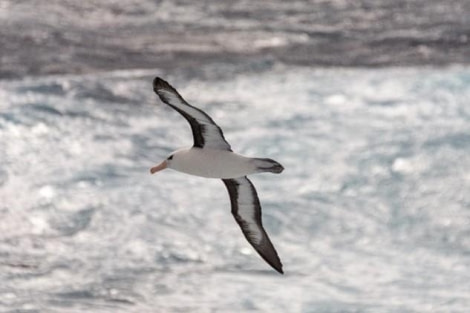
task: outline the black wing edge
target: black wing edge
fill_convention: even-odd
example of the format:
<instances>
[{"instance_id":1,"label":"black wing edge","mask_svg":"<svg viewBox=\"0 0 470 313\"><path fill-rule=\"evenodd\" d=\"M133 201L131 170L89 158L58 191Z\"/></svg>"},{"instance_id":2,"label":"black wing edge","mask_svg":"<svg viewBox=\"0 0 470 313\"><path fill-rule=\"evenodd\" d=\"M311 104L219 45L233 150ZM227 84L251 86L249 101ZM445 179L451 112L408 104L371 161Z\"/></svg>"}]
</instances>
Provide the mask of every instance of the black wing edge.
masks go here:
<instances>
[{"instance_id":1,"label":"black wing edge","mask_svg":"<svg viewBox=\"0 0 470 313\"><path fill-rule=\"evenodd\" d=\"M222 179L228 191L230 198L232 214L239 225L246 239L255 250L271 267L281 274L284 274L281 261L262 224L261 208L255 187L247 177L237 178L246 180L250 187L254 201L253 205L255 209L255 217L257 225L260 229L263 235L263 240L258 246L253 242L249 236L248 230L248 226L244 220L238 215L238 205L239 187L240 183L235 179Z\"/></svg>"},{"instance_id":2,"label":"black wing edge","mask_svg":"<svg viewBox=\"0 0 470 313\"><path fill-rule=\"evenodd\" d=\"M153 83L153 88L156 93L158 89L168 89L179 95L179 94L174 87L171 86L168 82L157 76L157 77L154 78Z\"/></svg>"},{"instance_id":3,"label":"black wing edge","mask_svg":"<svg viewBox=\"0 0 470 313\"><path fill-rule=\"evenodd\" d=\"M216 127L223 141L226 143L228 151L232 151L230 145L226 140L221 129L213 120L210 116L200 109L193 106L186 102L183 97L179 94L177 90L166 81L161 78L157 76L153 81L153 89L155 93L159 96L162 101L171 107L182 115L189 123L192 131L194 143L194 147L203 148L205 144L205 140L204 135L206 131L206 126L195 118L183 110L171 104L169 99L163 94L158 92L159 89L165 89L170 91L174 93L179 98L182 103L195 110L205 117L209 122L212 125Z\"/></svg>"},{"instance_id":4,"label":"black wing edge","mask_svg":"<svg viewBox=\"0 0 470 313\"><path fill-rule=\"evenodd\" d=\"M175 88L171 86L168 82L164 80L159 77L155 77L153 81L153 89L155 93L159 96L161 100L182 115L189 123L192 131L193 137L193 142L194 147L203 148L204 144L204 137L202 136L203 126L194 118L186 112L171 104L169 99L163 94L158 92L159 89L166 89L171 91L178 96L181 101L190 106L178 92Z\"/></svg>"}]
</instances>

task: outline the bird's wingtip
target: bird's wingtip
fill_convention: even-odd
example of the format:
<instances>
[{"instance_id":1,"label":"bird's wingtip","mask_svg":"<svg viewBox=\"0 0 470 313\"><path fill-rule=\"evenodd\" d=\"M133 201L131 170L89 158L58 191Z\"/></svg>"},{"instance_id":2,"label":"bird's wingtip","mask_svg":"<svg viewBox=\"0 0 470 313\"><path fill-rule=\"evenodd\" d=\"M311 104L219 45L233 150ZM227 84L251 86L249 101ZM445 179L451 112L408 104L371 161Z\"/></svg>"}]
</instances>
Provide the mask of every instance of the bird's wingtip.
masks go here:
<instances>
[{"instance_id":1,"label":"bird's wingtip","mask_svg":"<svg viewBox=\"0 0 470 313\"><path fill-rule=\"evenodd\" d=\"M279 263L275 264L277 263L270 263L270 264L278 273L283 274L284 274L282 262L281 264L279 259Z\"/></svg>"},{"instance_id":2,"label":"bird's wingtip","mask_svg":"<svg viewBox=\"0 0 470 313\"><path fill-rule=\"evenodd\" d=\"M156 89L160 89L158 88L161 87L165 84L169 84L161 78L157 76L157 77L154 78L153 82L153 86L154 90Z\"/></svg>"},{"instance_id":3,"label":"bird's wingtip","mask_svg":"<svg viewBox=\"0 0 470 313\"><path fill-rule=\"evenodd\" d=\"M153 88L154 92L158 94L160 96L162 96L161 91L167 91L173 93L178 94L174 87L171 86L168 82L158 76L154 78L153 83Z\"/></svg>"},{"instance_id":4,"label":"bird's wingtip","mask_svg":"<svg viewBox=\"0 0 470 313\"><path fill-rule=\"evenodd\" d=\"M277 254L277 253L274 249L274 247L271 248L273 248L272 252L276 253L274 254L276 255L268 257L265 255L260 253L261 252L257 250L260 254L265 261L276 271L281 274L284 274L283 267L283 265Z\"/></svg>"}]
</instances>

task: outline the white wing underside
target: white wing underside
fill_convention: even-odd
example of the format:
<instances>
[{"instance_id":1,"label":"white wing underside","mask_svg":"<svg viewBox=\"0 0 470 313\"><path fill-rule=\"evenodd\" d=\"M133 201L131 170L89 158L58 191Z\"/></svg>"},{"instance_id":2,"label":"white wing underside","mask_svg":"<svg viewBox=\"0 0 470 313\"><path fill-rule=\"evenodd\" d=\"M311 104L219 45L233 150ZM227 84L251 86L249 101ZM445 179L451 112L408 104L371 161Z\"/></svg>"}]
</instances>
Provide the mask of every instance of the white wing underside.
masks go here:
<instances>
[{"instance_id":1,"label":"white wing underside","mask_svg":"<svg viewBox=\"0 0 470 313\"><path fill-rule=\"evenodd\" d=\"M154 81L154 90L158 95L162 101L180 113L189 123L193 132L194 146L200 148L208 148L231 151L231 147L225 139L222 131L218 125L213 121L211 117L201 110L188 104L170 84L163 80L157 77Z\"/></svg>"},{"instance_id":2,"label":"white wing underside","mask_svg":"<svg viewBox=\"0 0 470 313\"><path fill-rule=\"evenodd\" d=\"M231 179L223 179L229 193L231 201L232 213L240 227L247 240L264 260L280 273L283 273L281 262L276 251L263 227L261 217L261 207L256 190L250 180L246 177Z\"/></svg>"}]
</instances>

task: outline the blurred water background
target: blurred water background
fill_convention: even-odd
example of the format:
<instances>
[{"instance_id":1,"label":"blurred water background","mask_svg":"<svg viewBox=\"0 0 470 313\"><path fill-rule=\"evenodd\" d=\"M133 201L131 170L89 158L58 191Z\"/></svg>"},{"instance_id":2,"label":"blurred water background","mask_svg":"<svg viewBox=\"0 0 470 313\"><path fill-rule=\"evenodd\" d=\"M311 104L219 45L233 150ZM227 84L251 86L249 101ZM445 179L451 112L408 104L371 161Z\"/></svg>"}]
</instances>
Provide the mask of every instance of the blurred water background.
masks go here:
<instances>
[{"instance_id":1,"label":"blurred water background","mask_svg":"<svg viewBox=\"0 0 470 313\"><path fill-rule=\"evenodd\" d=\"M46 1L25 1L0 1L0 260L0 312L324 312L468 312L470 305L470 96L469 2L465 1L259 1ZM235 151L252 156L271 157L286 166L282 175L261 174L252 176L262 202L264 224L283 262L286 275L278 275L253 252L232 217L227 192L221 182L167 171L151 176L148 169L179 147L192 145L188 122L156 99L150 83L156 74L165 78L191 103L207 111L222 128Z\"/></svg>"}]
</instances>

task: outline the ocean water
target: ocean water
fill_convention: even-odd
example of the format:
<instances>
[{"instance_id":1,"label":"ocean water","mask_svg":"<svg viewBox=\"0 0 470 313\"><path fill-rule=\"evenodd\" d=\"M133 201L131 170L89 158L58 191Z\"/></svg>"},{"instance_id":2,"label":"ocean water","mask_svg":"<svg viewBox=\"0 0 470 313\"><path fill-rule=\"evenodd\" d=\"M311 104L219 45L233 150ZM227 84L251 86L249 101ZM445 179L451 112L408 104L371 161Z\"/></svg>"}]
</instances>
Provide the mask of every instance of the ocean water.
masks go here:
<instances>
[{"instance_id":1,"label":"ocean water","mask_svg":"<svg viewBox=\"0 0 470 313\"><path fill-rule=\"evenodd\" d=\"M165 68L171 71L185 67L196 69L215 62L244 64L249 59L261 59L306 66L384 66L469 64L470 22L470 0L359 0L355 1L339 0L274 0L257 2L242 0L107 0L49 0L46 5L34 0L0 0L0 79L20 78L29 75L88 73L120 69L153 68Z\"/></svg>"},{"instance_id":2,"label":"ocean water","mask_svg":"<svg viewBox=\"0 0 470 313\"><path fill-rule=\"evenodd\" d=\"M260 62L242 70L222 64L203 67L197 73L185 71L169 73L163 70L105 72L100 74L32 77L0 82L0 312L304 312L469 312L470 302L470 68L316 69ZM220 180L194 177L168 170L151 176L148 169L179 147L191 145L192 136L185 120L157 99L150 84L156 74L166 78L191 103L206 111L222 128L234 151L251 156L268 157L278 160L286 169L281 175L261 174L251 176L263 206L263 222L284 264L285 275L278 275L247 244L231 215L227 191Z\"/></svg>"}]
</instances>

